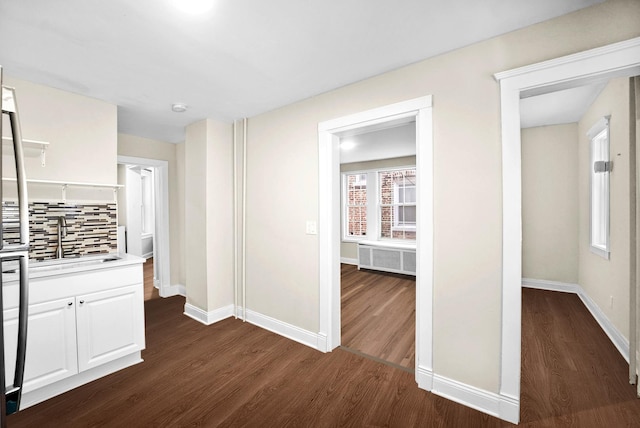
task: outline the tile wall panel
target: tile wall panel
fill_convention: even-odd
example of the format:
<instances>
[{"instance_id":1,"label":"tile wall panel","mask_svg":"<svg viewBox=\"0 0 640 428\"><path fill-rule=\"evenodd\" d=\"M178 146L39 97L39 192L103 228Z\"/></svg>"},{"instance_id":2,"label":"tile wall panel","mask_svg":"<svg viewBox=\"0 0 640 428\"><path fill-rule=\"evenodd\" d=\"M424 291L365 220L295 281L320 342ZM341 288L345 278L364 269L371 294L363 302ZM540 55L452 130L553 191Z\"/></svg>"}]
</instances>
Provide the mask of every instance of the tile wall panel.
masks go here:
<instances>
[{"instance_id":1,"label":"tile wall panel","mask_svg":"<svg viewBox=\"0 0 640 428\"><path fill-rule=\"evenodd\" d=\"M30 250L30 259L37 260L55 259L58 242L57 233L58 217L64 216L67 224L67 233L62 242L65 257L72 257L113 252L117 251L117 203L78 204L58 202L31 202L29 206ZM18 223L18 208L16 202L2 202L3 230L3 241L10 243L17 243L19 238Z\"/></svg>"}]
</instances>

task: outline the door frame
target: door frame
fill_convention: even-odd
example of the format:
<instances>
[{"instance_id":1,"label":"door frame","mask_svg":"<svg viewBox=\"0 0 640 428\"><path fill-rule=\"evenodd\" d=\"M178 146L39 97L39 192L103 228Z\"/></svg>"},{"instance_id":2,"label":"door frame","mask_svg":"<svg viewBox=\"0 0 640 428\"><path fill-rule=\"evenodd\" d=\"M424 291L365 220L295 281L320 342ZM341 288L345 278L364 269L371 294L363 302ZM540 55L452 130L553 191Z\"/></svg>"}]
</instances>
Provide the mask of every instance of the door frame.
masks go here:
<instances>
[{"instance_id":1,"label":"door frame","mask_svg":"<svg viewBox=\"0 0 640 428\"><path fill-rule=\"evenodd\" d=\"M503 220L502 243L502 334L500 395L511 399L500 416L516 424L519 420L521 362L521 322L522 238L521 145L519 104L522 96L531 96L556 91L616 77L640 73L640 37L606 46L498 73L493 76L500 84L501 108Z\"/></svg>"},{"instance_id":2,"label":"door frame","mask_svg":"<svg viewBox=\"0 0 640 428\"><path fill-rule=\"evenodd\" d=\"M433 143L432 120L432 95L422 97L361 112L319 123L318 128L319 168L319 249L320 315L318 349L329 352L341 345L340 283L341 189L339 143L341 135L361 131L373 127L400 121L415 121L416 125L417 228L416 247L417 266L416 279L416 380L420 388L431 390L433 385L432 339L433 335L432 315L433 301Z\"/></svg>"},{"instance_id":3,"label":"door frame","mask_svg":"<svg viewBox=\"0 0 640 428\"><path fill-rule=\"evenodd\" d=\"M156 233L154 239L154 267L157 263L158 278L156 278L158 285L159 294L162 298L182 294L179 286L171 286L170 273L170 247L169 212L169 196L168 161L119 155L117 158L117 163L127 165L137 165L154 168L154 184L155 226Z\"/></svg>"}]
</instances>

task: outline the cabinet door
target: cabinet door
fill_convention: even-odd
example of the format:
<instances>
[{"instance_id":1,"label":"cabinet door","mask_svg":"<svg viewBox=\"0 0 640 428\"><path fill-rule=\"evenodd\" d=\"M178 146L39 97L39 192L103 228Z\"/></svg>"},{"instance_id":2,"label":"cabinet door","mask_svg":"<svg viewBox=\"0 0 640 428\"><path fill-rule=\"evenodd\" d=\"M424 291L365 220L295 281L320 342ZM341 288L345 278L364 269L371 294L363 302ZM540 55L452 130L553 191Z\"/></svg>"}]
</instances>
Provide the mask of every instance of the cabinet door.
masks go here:
<instances>
[{"instance_id":1,"label":"cabinet door","mask_svg":"<svg viewBox=\"0 0 640 428\"><path fill-rule=\"evenodd\" d=\"M75 298L67 298L29 306L25 370L23 392L28 392L71 376L77 373L76 327L75 318ZM16 353L18 324L18 308L4 311L6 380L8 385L13 383Z\"/></svg>"},{"instance_id":2,"label":"cabinet door","mask_svg":"<svg viewBox=\"0 0 640 428\"><path fill-rule=\"evenodd\" d=\"M78 359L79 371L84 371L140 350L144 348L144 313L142 289L141 285L136 285L76 297L77 307Z\"/></svg>"}]
</instances>

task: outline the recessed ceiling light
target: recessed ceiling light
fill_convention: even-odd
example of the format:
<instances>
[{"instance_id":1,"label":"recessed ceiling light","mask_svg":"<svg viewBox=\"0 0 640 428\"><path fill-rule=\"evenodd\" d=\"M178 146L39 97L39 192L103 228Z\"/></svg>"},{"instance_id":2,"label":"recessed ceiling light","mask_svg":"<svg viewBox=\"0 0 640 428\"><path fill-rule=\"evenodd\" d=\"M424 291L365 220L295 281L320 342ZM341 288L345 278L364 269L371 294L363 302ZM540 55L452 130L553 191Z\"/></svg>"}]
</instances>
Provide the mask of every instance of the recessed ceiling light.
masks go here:
<instances>
[{"instance_id":1,"label":"recessed ceiling light","mask_svg":"<svg viewBox=\"0 0 640 428\"><path fill-rule=\"evenodd\" d=\"M172 104L172 111L182 113L180 112L184 112L187 110L187 106L185 104L181 103L176 103Z\"/></svg>"},{"instance_id":2,"label":"recessed ceiling light","mask_svg":"<svg viewBox=\"0 0 640 428\"><path fill-rule=\"evenodd\" d=\"M202 14L208 12L213 8L215 0L174 0L174 4L177 8L186 13L195 15L198 14Z\"/></svg>"},{"instance_id":3,"label":"recessed ceiling light","mask_svg":"<svg viewBox=\"0 0 640 428\"><path fill-rule=\"evenodd\" d=\"M340 144L340 148L344 150L350 150L354 148L355 147L355 143L353 141L349 140L343 140Z\"/></svg>"}]
</instances>

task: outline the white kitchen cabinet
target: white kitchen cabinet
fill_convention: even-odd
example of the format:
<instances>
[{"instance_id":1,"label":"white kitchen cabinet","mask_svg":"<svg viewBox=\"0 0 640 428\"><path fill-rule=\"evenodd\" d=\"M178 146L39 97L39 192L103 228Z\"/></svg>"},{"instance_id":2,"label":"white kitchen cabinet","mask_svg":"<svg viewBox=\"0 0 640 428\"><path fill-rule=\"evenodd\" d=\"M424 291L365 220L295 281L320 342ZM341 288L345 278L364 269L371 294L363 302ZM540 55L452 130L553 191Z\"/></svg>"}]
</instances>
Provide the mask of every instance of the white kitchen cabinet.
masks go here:
<instances>
[{"instance_id":1,"label":"white kitchen cabinet","mask_svg":"<svg viewBox=\"0 0 640 428\"><path fill-rule=\"evenodd\" d=\"M75 302L73 298L67 298L42 303L29 306L27 345L23 392L28 392L61 380L78 373L76 345L76 327ZM18 326L18 308L4 311L5 357L7 385L13 384Z\"/></svg>"},{"instance_id":2,"label":"white kitchen cabinet","mask_svg":"<svg viewBox=\"0 0 640 428\"><path fill-rule=\"evenodd\" d=\"M141 352L145 347L142 259L124 254L122 257L105 262L98 258L93 258L44 264L30 270L29 305L25 375L21 405L21 409L28 407L114 372L142 362ZM5 353L7 386L13 383L18 324L18 283L15 276L5 275L2 282L5 336Z\"/></svg>"},{"instance_id":3,"label":"white kitchen cabinet","mask_svg":"<svg viewBox=\"0 0 640 428\"><path fill-rule=\"evenodd\" d=\"M131 286L78 296L76 298L78 349L78 361L79 371L84 371L140 350L144 348L144 321L142 288L137 286Z\"/></svg>"}]
</instances>

